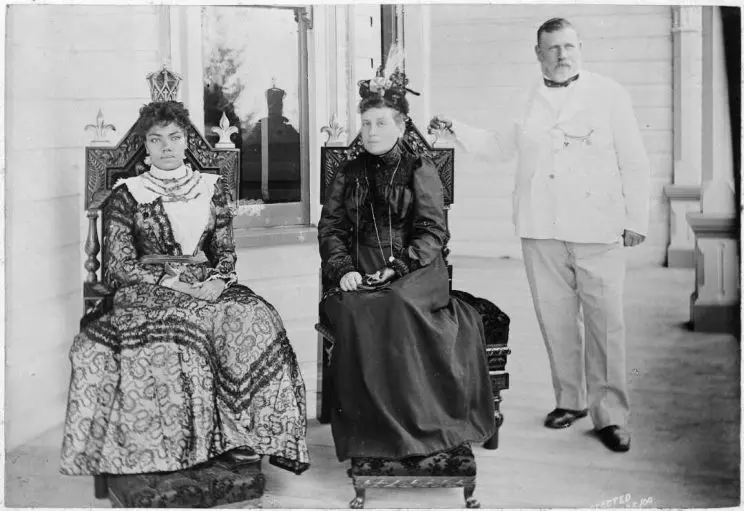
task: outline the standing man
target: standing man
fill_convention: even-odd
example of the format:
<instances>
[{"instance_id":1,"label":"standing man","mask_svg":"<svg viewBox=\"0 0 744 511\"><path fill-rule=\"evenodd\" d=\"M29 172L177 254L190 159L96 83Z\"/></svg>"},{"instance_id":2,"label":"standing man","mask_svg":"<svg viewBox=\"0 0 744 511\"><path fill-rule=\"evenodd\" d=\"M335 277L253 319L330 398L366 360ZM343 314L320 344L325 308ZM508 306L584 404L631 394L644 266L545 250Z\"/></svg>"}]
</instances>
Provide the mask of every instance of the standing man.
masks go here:
<instances>
[{"instance_id":1,"label":"standing man","mask_svg":"<svg viewBox=\"0 0 744 511\"><path fill-rule=\"evenodd\" d=\"M625 274L625 249L643 243L648 227L649 164L628 93L612 79L582 70L582 46L577 32L566 19L554 18L544 23L537 31L536 53L543 75L529 92L516 118L508 126L490 133L436 116L430 121L430 130L448 129L466 151L508 159L516 154L518 162L513 199L513 214L517 235L521 238L524 263L537 316L549 358L557 406L545 419L545 427L563 429L590 413L599 439L610 449L621 453L630 449L630 436L626 429L629 412L626 372L625 333L623 313L623 289Z\"/></svg>"}]
</instances>

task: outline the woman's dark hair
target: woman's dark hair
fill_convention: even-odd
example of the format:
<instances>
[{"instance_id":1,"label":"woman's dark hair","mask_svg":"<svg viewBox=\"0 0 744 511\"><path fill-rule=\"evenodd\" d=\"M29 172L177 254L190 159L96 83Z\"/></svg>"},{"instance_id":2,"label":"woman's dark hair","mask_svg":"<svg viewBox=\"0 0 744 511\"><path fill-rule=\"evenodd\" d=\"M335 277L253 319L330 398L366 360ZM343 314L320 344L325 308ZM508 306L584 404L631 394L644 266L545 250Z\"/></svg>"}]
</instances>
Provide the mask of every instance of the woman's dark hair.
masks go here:
<instances>
[{"instance_id":1,"label":"woman's dark hair","mask_svg":"<svg viewBox=\"0 0 744 511\"><path fill-rule=\"evenodd\" d=\"M408 102L406 98L402 96L397 96L393 99L386 97L387 93L385 96L375 95L371 95L362 99L359 104L359 113L363 114L367 111L374 108L390 108L395 111L394 118L395 122L401 125L405 125L409 108Z\"/></svg>"},{"instance_id":2,"label":"woman's dark hair","mask_svg":"<svg viewBox=\"0 0 744 511\"><path fill-rule=\"evenodd\" d=\"M145 136L148 131L154 126L161 126L174 123L186 131L190 124L190 119L188 111L181 102L169 101L163 102L152 102L142 107L139 113L139 117L136 123L135 131L141 136Z\"/></svg>"}]
</instances>

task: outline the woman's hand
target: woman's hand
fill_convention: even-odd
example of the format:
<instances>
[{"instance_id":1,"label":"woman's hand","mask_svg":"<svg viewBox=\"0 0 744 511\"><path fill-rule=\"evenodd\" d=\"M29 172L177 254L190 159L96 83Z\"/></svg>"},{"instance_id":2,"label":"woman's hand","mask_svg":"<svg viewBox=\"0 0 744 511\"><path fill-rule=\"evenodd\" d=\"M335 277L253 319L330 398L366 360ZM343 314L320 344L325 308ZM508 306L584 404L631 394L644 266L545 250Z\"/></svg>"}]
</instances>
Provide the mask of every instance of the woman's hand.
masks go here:
<instances>
[{"instance_id":1,"label":"woman's hand","mask_svg":"<svg viewBox=\"0 0 744 511\"><path fill-rule=\"evenodd\" d=\"M355 291L362 282L362 277L360 273L355 271L353 271L345 274L340 280L340 288L344 291Z\"/></svg>"},{"instance_id":2,"label":"woman's hand","mask_svg":"<svg viewBox=\"0 0 744 511\"><path fill-rule=\"evenodd\" d=\"M212 301L216 300L225 289L226 283L222 280L218 279L192 285L178 280L178 275L168 277L161 282L161 285L177 291L185 293L196 298Z\"/></svg>"},{"instance_id":3,"label":"woman's hand","mask_svg":"<svg viewBox=\"0 0 744 511\"><path fill-rule=\"evenodd\" d=\"M226 287L226 283L220 279L214 279L202 283L194 288L195 292L193 295L197 298L210 301L214 301L219 297Z\"/></svg>"},{"instance_id":4,"label":"woman's hand","mask_svg":"<svg viewBox=\"0 0 744 511\"><path fill-rule=\"evenodd\" d=\"M161 281L161 285L170 289L187 294L194 297L197 297L197 293L200 286L198 287L192 285L178 280L178 277Z\"/></svg>"},{"instance_id":5,"label":"woman's hand","mask_svg":"<svg viewBox=\"0 0 744 511\"><path fill-rule=\"evenodd\" d=\"M394 279L395 275L395 270L391 269L393 268L385 267L381 273L380 282L384 283Z\"/></svg>"},{"instance_id":6,"label":"woman's hand","mask_svg":"<svg viewBox=\"0 0 744 511\"><path fill-rule=\"evenodd\" d=\"M370 285L381 285L391 280L395 277L395 270L389 267L385 267L374 274L366 276Z\"/></svg>"}]
</instances>

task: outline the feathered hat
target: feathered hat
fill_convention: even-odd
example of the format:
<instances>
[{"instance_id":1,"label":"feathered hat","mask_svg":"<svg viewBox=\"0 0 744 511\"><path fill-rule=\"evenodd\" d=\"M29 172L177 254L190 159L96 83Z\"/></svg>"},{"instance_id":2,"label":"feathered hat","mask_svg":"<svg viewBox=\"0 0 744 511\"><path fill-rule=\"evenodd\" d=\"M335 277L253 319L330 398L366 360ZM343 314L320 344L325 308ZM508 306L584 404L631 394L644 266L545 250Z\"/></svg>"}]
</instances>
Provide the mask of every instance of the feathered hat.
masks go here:
<instances>
[{"instance_id":1,"label":"feathered hat","mask_svg":"<svg viewBox=\"0 0 744 511\"><path fill-rule=\"evenodd\" d=\"M408 104L404 97L407 92L417 96L421 94L412 90L407 87L409 81L406 77L403 71L404 55L400 46L394 43L390 49L384 66L379 67L374 79L363 80L358 83L359 87L359 93L362 99L366 99L377 96L382 98L389 102L398 110L407 115L408 113Z\"/></svg>"}]
</instances>

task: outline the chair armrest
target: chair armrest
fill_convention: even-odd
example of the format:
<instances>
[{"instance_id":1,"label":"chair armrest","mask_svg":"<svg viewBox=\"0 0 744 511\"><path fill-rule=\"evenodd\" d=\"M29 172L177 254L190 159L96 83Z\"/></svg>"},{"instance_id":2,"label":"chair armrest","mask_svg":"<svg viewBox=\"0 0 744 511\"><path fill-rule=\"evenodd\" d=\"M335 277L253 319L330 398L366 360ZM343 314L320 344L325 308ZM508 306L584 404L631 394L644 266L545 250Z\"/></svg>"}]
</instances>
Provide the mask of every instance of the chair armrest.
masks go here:
<instances>
[{"instance_id":1,"label":"chair armrest","mask_svg":"<svg viewBox=\"0 0 744 511\"><path fill-rule=\"evenodd\" d=\"M91 299L91 300L104 298L113 293L113 290L104 284L100 282L84 282L84 297L86 300Z\"/></svg>"},{"instance_id":2,"label":"chair armrest","mask_svg":"<svg viewBox=\"0 0 744 511\"><path fill-rule=\"evenodd\" d=\"M487 360L489 369L496 371L504 371L507 363L507 358L511 353L511 348L505 345L486 345Z\"/></svg>"},{"instance_id":3,"label":"chair armrest","mask_svg":"<svg viewBox=\"0 0 744 511\"><path fill-rule=\"evenodd\" d=\"M318 322L315 326L315 330L332 343L335 343L335 337L333 332L331 328Z\"/></svg>"},{"instance_id":4,"label":"chair armrest","mask_svg":"<svg viewBox=\"0 0 744 511\"><path fill-rule=\"evenodd\" d=\"M85 282L83 290L84 312L80 322L80 328L83 329L91 322L107 312L112 308L114 291L103 283L99 282Z\"/></svg>"}]
</instances>

